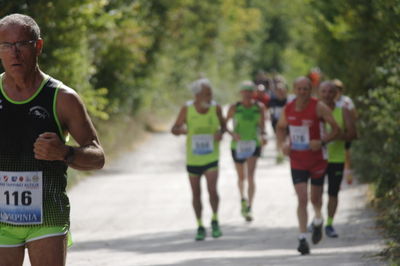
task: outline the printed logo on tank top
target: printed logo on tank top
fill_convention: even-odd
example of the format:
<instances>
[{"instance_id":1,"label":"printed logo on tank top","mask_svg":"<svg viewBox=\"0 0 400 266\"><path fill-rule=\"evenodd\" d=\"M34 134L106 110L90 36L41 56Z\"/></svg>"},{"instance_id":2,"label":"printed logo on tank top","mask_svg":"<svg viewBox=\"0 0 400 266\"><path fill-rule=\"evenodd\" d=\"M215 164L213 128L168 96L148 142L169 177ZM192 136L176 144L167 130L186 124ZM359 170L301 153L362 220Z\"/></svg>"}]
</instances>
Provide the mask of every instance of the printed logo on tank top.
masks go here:
<instances>
[{"instance_id":1,"label":"printed logo on tank top","mask_svg":"<svg viewBox=\"0 0 400 266\"><path fill-rule=\"evenodd\" d=\"M313 123L313 121L312 120L302 119L302 125L304 126L311 127Z\"/></svg>"},{"instance_id":2,"label":"printed logo on tank top","mask_svg":"<svg viewBox=\"0 0 400 266\"><path fill-rule=\"evenodd\" d=\"M46 119L50 117L49 112L44 108L40 106L34 106L29 109L29 115L34 117L38 119Z\"/></svg>"}]
</instances>

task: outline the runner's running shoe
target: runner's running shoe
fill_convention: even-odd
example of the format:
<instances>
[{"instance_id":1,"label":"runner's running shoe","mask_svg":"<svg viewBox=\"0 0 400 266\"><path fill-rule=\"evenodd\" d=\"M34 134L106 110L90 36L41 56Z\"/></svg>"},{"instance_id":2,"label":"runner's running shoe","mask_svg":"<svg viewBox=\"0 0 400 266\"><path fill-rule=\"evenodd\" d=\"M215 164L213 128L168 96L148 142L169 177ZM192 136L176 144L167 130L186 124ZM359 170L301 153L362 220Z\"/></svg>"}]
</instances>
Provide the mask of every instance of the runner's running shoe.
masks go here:
<instances>
[{"instance_id":1,"label":"runner's running shoe","mask_svg":"<svg viewBox=\"0 0 400 266\"><path fill-rule=\"evenodd\" d=\"M337 238L338 236L338 235L335 230L332 226L326 226L325 229L325 233L328 237L333 238Z\"/></svg>"},{"instance_id":2,"label":"runner's running shoe","mask_svg":"<svg viewBox=\"0 0 400 266\"><path fill-rule=\"evenodd\" d=\"M313 231L313 226L312 221L307 228L307 231L310 233L314 232Z\"/></svg>"},{"instance_id":3,"label":"runner's running shoe","mask_svg":"<svg viewBox=\"0 0 400 266\"><path fill-rule=\"evenodd\" d=\"M218 221L213 221L211 222L212 232L212 237L217 238L223 235L222 234L222 233L219 226Z\"/></svg>"},{"instance_id":4,"label":"runner's running shoe","mask_svg":"<svg viewBox=\"0 0 400 266\"><path fill-rule=\"evenodd\" d=\"M253 219L251 212L251 208L249 207L248 206L246 210L246 214L245 218L247 222L251 222Z\"/></svg>"},{"instance_id":5,"label":"runner's running shoe","mask_svg":"<svg viewBox=\"0 0 400 266\"><path fill-rule=\"evenodd\" d=\"M199 226L197 230L197 233L195 239L196 241L200 241L205 239L206 235L206 231L204 227L203 226Z\"/></svg>"},{"instance_id":6,"label":"runner's running shoe","mask_svg":"<svg viewBox=\"0 0 400 266\"><path fill-rule=\"evenodd\" d=\"M313 244L317 244L322 238L322 228L323 224L322 223L319 225L315 225L313 222L312 227L312 240Z\"/></svg>"},{"instance_id":7,"label":"runner's running shoe","mask_svg":"<svg viewBox=\"0 0 400 266\"><path fill-rule=\"evenodd\" d=\"M301 254L301 255L305 255L310 254L310 249L306 239L305 238L303 239L299 239L299 245L297 249Z\"/></svg>"}]
</instances>

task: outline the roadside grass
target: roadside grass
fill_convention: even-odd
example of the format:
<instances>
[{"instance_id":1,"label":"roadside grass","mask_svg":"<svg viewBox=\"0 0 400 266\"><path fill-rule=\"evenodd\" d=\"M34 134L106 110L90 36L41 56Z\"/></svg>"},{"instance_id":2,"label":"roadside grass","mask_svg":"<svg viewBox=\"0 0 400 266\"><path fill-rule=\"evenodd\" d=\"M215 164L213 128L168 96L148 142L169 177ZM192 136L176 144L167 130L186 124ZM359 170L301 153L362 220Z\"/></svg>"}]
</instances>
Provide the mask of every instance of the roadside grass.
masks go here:
<instances>
[{"instance_id":1,"label":"roadside grass","mask_svg":"<svg viewBox=\"0 0 400 266\"><path fill-rule=\"evenodd\" d=\"M397 193L387 193L384 198L376 199L374 204L379 214L377 221L378 225L383 228L386 240L387 247L382 251L380 255L387 259L388 265L394 266L400 265L400 195L399 191L400 187L398 184L397 189Z\"/></svg>"}]
</instances>

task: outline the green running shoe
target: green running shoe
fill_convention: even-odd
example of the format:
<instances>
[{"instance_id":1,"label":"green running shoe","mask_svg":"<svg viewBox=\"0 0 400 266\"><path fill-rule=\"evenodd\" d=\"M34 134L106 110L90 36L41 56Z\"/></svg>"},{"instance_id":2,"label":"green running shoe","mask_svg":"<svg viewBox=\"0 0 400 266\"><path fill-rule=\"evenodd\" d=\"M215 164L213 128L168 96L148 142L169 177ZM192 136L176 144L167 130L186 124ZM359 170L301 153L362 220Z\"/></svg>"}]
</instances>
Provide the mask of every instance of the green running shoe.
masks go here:
<instances>
[{"instance_id":1,"label":"green running shoe","mask_svg":"<svg viewBox=\"0 0 400 266\"><path fill-rule=\"evenodd\" d=\"M247 207L248 209L247 201L246 199L242 199L241 202L241 215L246 218L247 214Z\"/></svg>"},{"instance_id":2,"label":"green running shoe","mask_svg":"<svg viewBox=\"0 0 400 266\"><path fill-rule=\"evenodd\" d=\"M205 239L206 235L206 231L204 227L203 226L199 226L197 230L197 233L195 239L196 241L200 241Z\"/></svg>"},{"instance_id":3,"label":"green running shoe","mask_svg":"<svg viewBox=\"0 0 400 266\"><path fill-rule=\"evenodd\" d=\"M251 212L251 208L249 207L247 207L246 210L246 214L245 219L247 222L251 222L253 219Z\"/></svg>"},{"instance_id":4,"label":"green running shoe","mask_svg":"<svg viewBox=\"0 0 400 266\"><path fill-rule=\"evenodd\" d=\"M211 222L212 232L212 237L217 238L223 235L222 234L222 233L219 226L218 221L213 221Z\"/></svg>"},{"instance_id":5,"label":"green running shoe","mask_svg":"<svg viewBox=\"0 0 400 266\"><path fill-rule=\"evenodd\" d=\"M282 153L278 153L276 157L276 164L282 164L284 161L284 155Z\"/></svg>"}]
</instances>

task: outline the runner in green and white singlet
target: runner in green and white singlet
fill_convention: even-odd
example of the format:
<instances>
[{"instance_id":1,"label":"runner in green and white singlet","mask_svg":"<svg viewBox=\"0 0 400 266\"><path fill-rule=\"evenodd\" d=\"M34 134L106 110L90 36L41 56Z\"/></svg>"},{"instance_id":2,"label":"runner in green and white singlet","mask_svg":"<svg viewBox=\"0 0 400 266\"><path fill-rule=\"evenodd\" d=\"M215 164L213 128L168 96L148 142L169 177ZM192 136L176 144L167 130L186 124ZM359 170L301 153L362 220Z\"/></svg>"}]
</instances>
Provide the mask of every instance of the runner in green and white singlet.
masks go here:
<instances>
[{"instance_id":1,"label":"runner in green and white singlet","mask_svg":"<svg viewBox=\"0 0 400 266\"><path fill-rule=\"evenodd\" d=\"M328 215L327 224L326 222L325 231L326 235L333 238L338 236L333 226L333 221L338 205L338 196L342 180L345 161L345 142L354 139L356 136L356 132L355 123L349 110L341 106L338 106L335 102L337 91L336 87L332 81L323 81L319 88L319 95L322 101L332 110L332 114L336 122L342 130L340 135L334 140L327 144L328 160L328 166L326 172L328 179L328 193L329 197L327 209ZM327 130L330 131L329 124Z\"/></svg>"},{"instance_id":2,"label":"runner in green and white singlet","mask_svg":"<svg viewBox=\"0 0 400 266\"><path fill-rule=\"evenodd\" d=\"M248 221L252 221L251 208L253 203L255 191L255 184L254 177L257 160L261 153L261 146L266 144L266 134L264 121L265 117L265 106L261 103L254 101L252 97L255 86L251 81L246 81L240 86L241 101L230 106L226 120L226 124L232 117L233 121L233 131L227 130L232 137L231 148L234 162L238 177L238 184L241 201L241 215ZM247 180L247 193L245 188Z\"/></svg>"},{"instance_id":3,"label":"runner in green and white singlet","mask_svg":"<svg viewBox=\"0 0 400 266\"><path fill-rule=\"evenodd\" d=\"M197 221L198 227L195 240L203 240L206 236L206 231L202 221L201 183L200 179L203 174L207 181L207 185L213 216L211 220L212 236L215 238L222 236L218 221L218 214L219 198L217 190L219 149L219 143L225 130L224 120L222 114L221 107L212 100L212 90L210 82L206 79L198 79L190 85L195 99L182 107L174 124L171 131L175 135L187 135L186 144L186 153L187 169L191 186L193 201L193 206Z\"/></svg>"}]
</instances>

